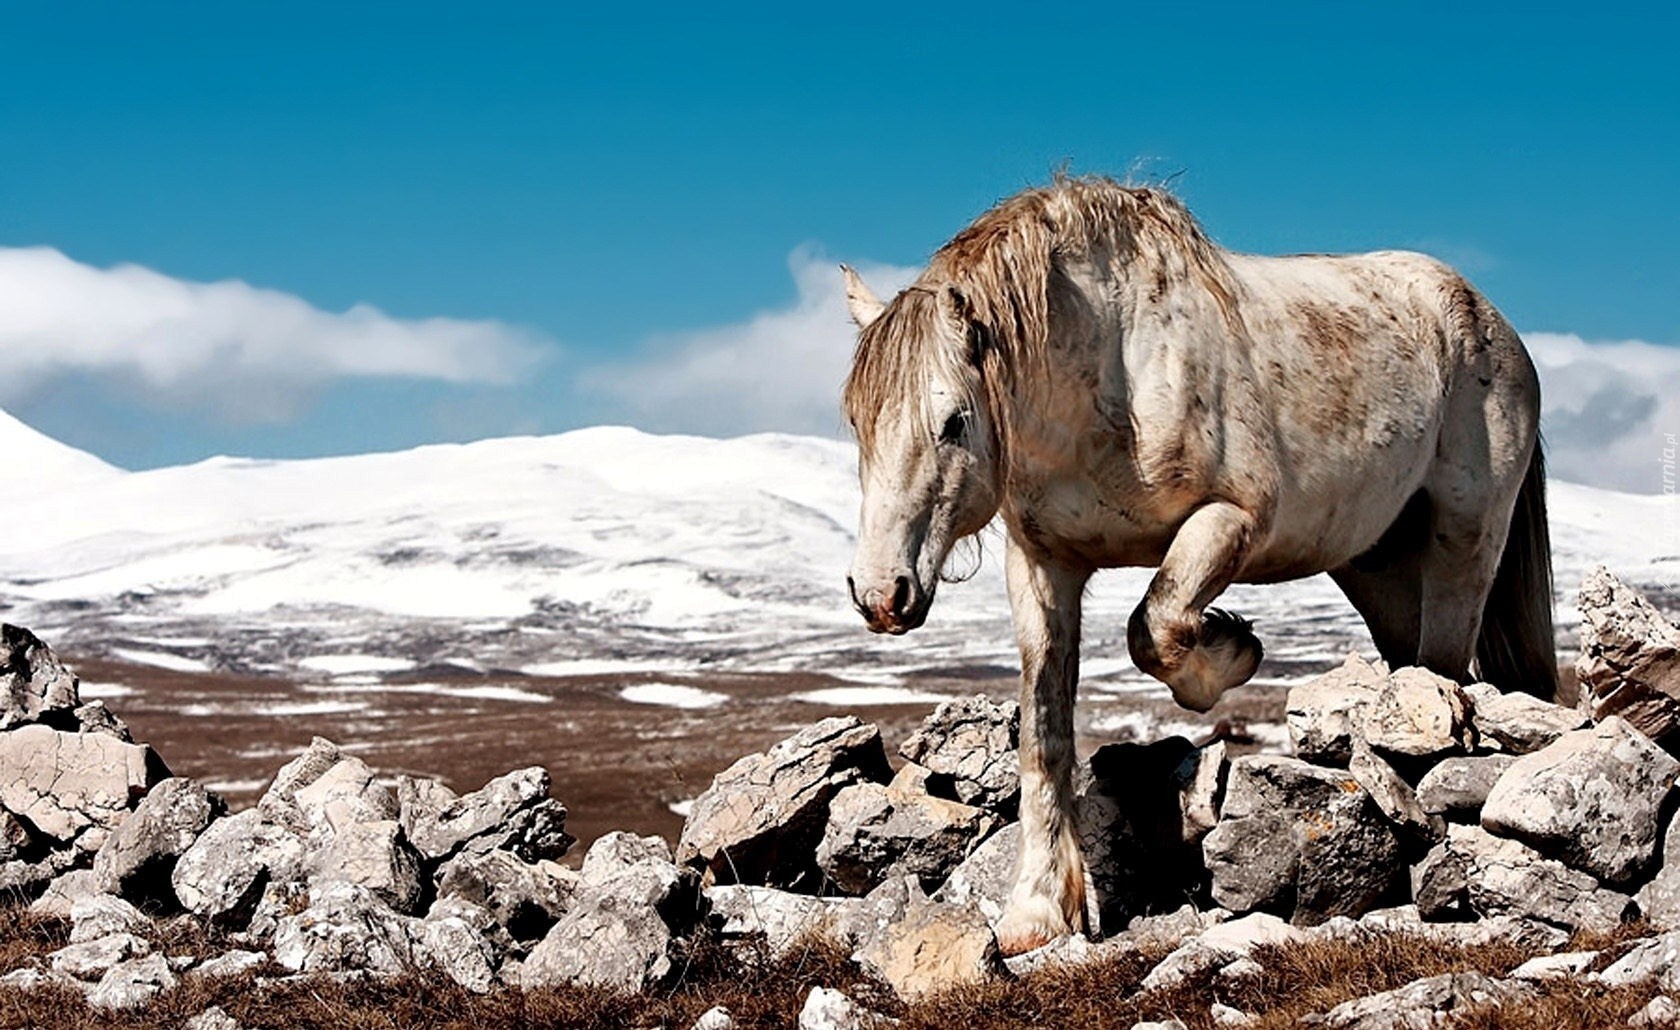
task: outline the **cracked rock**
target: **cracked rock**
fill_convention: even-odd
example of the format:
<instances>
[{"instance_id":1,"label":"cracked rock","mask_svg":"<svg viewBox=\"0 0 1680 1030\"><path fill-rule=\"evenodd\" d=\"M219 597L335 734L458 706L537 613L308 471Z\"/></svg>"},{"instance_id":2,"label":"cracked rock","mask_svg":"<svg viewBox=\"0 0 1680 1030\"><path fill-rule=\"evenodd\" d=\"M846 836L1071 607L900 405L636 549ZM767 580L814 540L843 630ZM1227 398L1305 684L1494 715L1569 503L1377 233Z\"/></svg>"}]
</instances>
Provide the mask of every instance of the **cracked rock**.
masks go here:
<instances>
[{"instance_id":1,"label":"cracked rock","mask_svg":"<svg viewBox=\"0 0 1680 1030\"><path fill-rule=\"evenodd\" d=\"M813 888L821 879L813 857L828 820L830 802L843 788L864 782L885 783L891 776L878 729L853 717L832 717L816 723L762 753L742 757L714 778L712 785L695 800L677 847L677 861L705 869L715 882Z\"/></svg>"},{"instance_id":2,"label":"cracked rock","mask_svg":"<svg viewBox=\"0 0 1680 1030\"><path fill-rule=\"evenodd\" d=\"M172 906L177 902L169 879L179 858L226 808L219 798L208 793L198 782L184 778L170 778L158 783L103 844L95 858L92 869L102 890L137 900Z\"/></svg>"},{"instance_id":3,"label":"cracked rock","mask_svg":"<svg viewBox=\"0 0 1680 1030\"><path fill-rule=\"evenodd\" d=\"M1499 778L1482 809L1481 824L1492 832L1520 840L1606 882L1616 884L1629 882L1648 866L1656 853L1660 810L1680 768L1680 763L1619 717L1611 716L1595 727L1566 734L1547 747L1518 759Z\"/></svg>"},{"instance_id":4,"label":"cracked rock","mask_svg":"<svg viewBox=\"0 0 1680 1030\"><path fill-rule=\"evenodd\" d=\"M1597 722L1616 714L1653 740L1661 740L1680 726L1680 629L1670 622L1638 592L1599 566L1583 579L1578 602L1582 614L1581 651L1576 666L1583 704Z\"/></svg>"},{"instance_id":5,"label":"cracked rock","mask_svg":"<svg viewBox=\"0 0 1680 1030\"><path fill-rule=\"evenodd\" d=\"M924 794L912 794L869 782L846 787L831 800L828 824L816 853L817 864L834 884L851 894L864 894L888 878L907 874L919 876L925 889L937 888L977 842L994 828L997 818L980 808Z\"/></svg>"},{"instance_id":6,"label":"cracked rock","mask_svg":"<svg viewBox=\"0 0 1680 1030\"><path fill-rule=\"evenodd\" d=\"M6 771L0 779L0 806L26 820L41 835L68 844L90 827L114 828L140 799L169 772L150 747L125 742L105 734L84 734L56 730L43 725L25 725L0 734L0 768Z\"/></svg>"},{"instance_id":7,"label":"cracked rock","mask_svg":"<svg viewBox=\"0 0 1680 1030\"><path fill-rule=\"evenodd\" d=\"M1017 702L994 702L982 694L943 702L923 722L919 729L899 747L899 754L929 771L928 792L970 805L1012 814L1018 801L1020 781L1017 750L1020 716Z\"/></svg>"}]
</instances>

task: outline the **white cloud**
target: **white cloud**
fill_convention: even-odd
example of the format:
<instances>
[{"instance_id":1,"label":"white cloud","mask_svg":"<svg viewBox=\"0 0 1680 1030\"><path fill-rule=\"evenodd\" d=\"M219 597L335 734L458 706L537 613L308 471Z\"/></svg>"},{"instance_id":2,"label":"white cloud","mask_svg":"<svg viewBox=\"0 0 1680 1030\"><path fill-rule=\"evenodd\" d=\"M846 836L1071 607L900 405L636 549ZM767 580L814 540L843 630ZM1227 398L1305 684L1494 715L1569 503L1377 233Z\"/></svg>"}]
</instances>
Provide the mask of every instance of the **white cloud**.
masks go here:
<instances>
[{"instance_id":1,"label":"white cloud","mask_svg":"<svg viewBox=\"0 0 1680 1030\"><path fill-rule=\"evenodd\" d=\"M56 376L79 373L118 377L154 399L193 405L240 422L285 417L311 388L342 377L408 377L456 383L510 381L533 361L541 341L533 334L497 322L448 319L397 319L364 304L339 314L323 311L295 296L238 282L197 283L179 280L133 264L101 269L80 263L51 248L0 248L0 358L7 372L0 380L0 404L17 398Z\"/></svg>"},{"instance_id":2,"label":"white cloud","mask_svg":"<svg viewBox=\"0 0 1680 1030\"><path fill-rule=\"evenodd\" d=\"M1680 434L1680 349L1637 341L1590 343L1575 335L1536 332L1523 335L1541 376L1543 404L1542 430L1546 437L1550 475L1559 479L1639 493L1654 493L1662 491L1661 459L1666 434Z\"/></svg>"},{"instance_id":3,"label":"white cloud","mask_svg":"<svg viewBox=\"0 0 1680 1030\"><path fill-rule=\"evenodd\" d=\"M743 323L692 332L652 342L647 354L630 363L586 370L576 382L582 391L606 394L637 426L658 431L676 430L721 435L771 430L834 436L842 427L838 391L850 365L856 334L846 310L838 264L810 248L801 248L788 257L798 296L789 307L759 313ZM858 270L881 297L889 297L912 280L917 270L883 265L859 264Z\"/></svg>"}]
</instances>

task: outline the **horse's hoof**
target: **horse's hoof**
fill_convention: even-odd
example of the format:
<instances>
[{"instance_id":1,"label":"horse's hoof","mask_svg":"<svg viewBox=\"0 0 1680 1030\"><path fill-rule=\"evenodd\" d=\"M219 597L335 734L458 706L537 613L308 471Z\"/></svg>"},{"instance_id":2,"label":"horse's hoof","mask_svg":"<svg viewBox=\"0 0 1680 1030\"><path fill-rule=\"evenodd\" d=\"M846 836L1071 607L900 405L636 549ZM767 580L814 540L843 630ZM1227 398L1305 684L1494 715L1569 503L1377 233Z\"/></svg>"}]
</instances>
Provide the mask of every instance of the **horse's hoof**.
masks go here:
<instances>
[{"instance_id":1,"label":"horse's hoof","mask_svg":"<svg viewBox=\"0 0 1680 1030\"><path fill-rule=\"evenodd\" d=\"M1026 929L1016 933L1006 933L1000 929L998 936L999 953L1006 958L1028 953L1049 944L1058 937L1040 929Z\"/></svg>"},{"instance_id":2,"label":"horse's hoof","mask_svg":"<svg viewBox=\"0 0 1680 1030\"><path fill-rule=\"evenodd\" d=\"M1072 931L1066 920L1047 903L1032 906L1046 910L1035 914L1019 909L1007 911L995 930L1000 953L1006 957L1022 954L1044 946Z\"/></svg>"}]
</instances>

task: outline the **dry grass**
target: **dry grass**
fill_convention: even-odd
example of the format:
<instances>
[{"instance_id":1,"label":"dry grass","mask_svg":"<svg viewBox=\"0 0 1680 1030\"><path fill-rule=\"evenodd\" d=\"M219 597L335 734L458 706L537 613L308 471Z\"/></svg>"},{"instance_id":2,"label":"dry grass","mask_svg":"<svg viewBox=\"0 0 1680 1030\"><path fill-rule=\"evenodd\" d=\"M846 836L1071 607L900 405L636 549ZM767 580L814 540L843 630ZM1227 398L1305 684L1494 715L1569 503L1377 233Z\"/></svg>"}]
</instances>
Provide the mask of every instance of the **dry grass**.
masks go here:
<instances>
[{"instance_id":1,"label":"dry grass","mask_svg":"<svg viewBox=\"0 0 1680 1030\"><path fill-rule=\"evenodd\" d=\"M219 1005L247 1027L304 1030L581 1028L687 1027L712 1005L725 1005L742 1028L791 1027L811 986L838 987L873 1009L904 1019L905 1030L1065 1027L1128 1030L1136 1021L1178 1018L1193 1030L1212 1030L1211 1005L1217 1001L1256 1015L1263 1030L1297 1027L1304 1016L1423 977L1469 969L1500 977L1533 954L1507 942L1466 947L1404 933L1383 933L1348 941L1320 941L1256 951L1262 974L1232 983L1210 975L1169 990L1140 993L1140 982L1164 952L1131 953L1077 969L1051 968L1019 980L997 980L904 1006L862 975L839 946L812 939L776 962L705 941L694 948L671 989L632 996L579 988L472 995L436 973L418 973L394 980L340 983L324 977L271 983L254 975L211 981L190 977L143 1012L114 1015L89 1011L75 992L0 990L0 1026L104 1030L174 1028L209 1005ZM1516 1030L1621 1026L1656 993L1650 984L1607 991L1576 980L1543 985L1535 997L1517 1005L1465 1013L1463 1026ZM0 908L0 959L8 970L63 945L65 924ZM180 924L160 932L169 953L213 954L227 945ZM1570 946L1605 951L1602 965L1626 950L1642 928L1632 927L1615 934L1578 937Z\"/></svg>"}]
</instances>

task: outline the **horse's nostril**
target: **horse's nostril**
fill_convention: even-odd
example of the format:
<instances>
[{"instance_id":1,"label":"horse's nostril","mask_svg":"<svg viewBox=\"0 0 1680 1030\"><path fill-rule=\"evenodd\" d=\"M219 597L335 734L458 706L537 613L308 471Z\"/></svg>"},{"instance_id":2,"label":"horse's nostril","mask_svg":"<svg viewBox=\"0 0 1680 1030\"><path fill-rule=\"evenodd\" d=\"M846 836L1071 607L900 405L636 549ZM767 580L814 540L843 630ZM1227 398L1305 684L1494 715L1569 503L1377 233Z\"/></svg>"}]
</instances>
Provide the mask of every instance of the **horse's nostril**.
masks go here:
<instances>
[{"instance_id":1,"label":"horse's nostril","mask_svg":"<svg viewBox=\"0 0 1680 1030\"><path fill-rule=\"evenodd\" d=\"M892 601L891 610L896 614L903 614L909 600L910 586L908 578L904 576L898 576L895 581L895 589Z\"/></svg>"}]
</instances>

